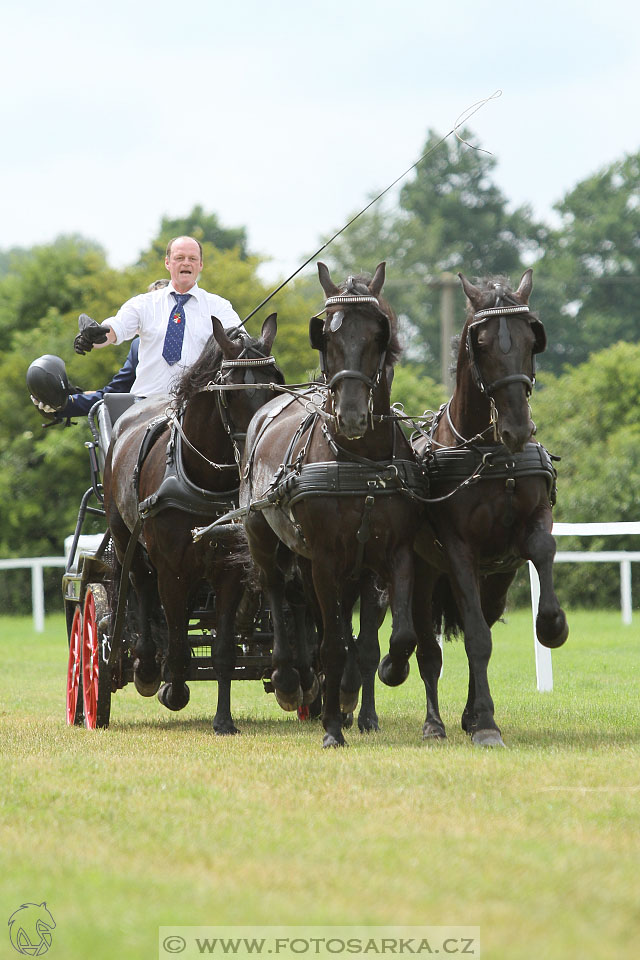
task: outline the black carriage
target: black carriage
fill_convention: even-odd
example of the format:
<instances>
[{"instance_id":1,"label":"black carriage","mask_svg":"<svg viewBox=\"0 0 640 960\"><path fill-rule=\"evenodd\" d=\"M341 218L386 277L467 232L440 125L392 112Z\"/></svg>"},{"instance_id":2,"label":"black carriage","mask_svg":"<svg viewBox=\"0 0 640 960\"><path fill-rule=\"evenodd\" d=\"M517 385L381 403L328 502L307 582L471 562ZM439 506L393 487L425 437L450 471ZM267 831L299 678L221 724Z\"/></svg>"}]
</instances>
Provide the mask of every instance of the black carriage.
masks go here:
<instances>
[{"instance_id":1,"label":"black carriage","mask_svg":"<svg viewBox=\"0 0 640 960\"><path fill-rule=\"evenodd\" d=\"M62 586L69 645L66 700L67 722L92 728L109 726L112 694L134 680L133 650L139 625L135 591L128 590L128 577L120 578L112 539L108 530L102 535L88 535L82 532L90 516L104 517L101 477L113 425L117 419L136 399L129 394L108 394L91 409L88 419L93 439L85 444L89 452L91 485L82 497L75 532L71 541ZM236 620L236 663L233 680L262 680L266 690L270 690L271 654L273 635L269 612L261 592L247 589ZM212 654L216 640L215 597L204 581L189 612L188 639L191 650L189 680L218 680ZM162 644L167 629L159 599L154 612L153 634L158 644Z\"/></svg>"}]
</instances>

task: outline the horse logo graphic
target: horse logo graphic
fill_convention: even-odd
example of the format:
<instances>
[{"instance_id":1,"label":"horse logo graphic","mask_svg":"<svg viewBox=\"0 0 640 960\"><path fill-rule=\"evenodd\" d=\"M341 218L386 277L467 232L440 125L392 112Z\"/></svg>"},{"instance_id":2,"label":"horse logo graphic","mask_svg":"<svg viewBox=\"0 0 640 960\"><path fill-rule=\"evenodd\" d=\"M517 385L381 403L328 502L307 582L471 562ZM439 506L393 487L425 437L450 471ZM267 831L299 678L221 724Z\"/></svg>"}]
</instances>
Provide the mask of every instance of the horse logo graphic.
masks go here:
<instances>
[{"instance_id":1,"label":"horse logo graphic","mask_svg":"<svg viewBox=\"0 0 640 960\"><path fill-rule=\"evenodd\" d=\"M11 916L8 921L11 944L18 953L33 957L45 955L53 943L51 931L57 926L47 906L45 901L40 904L27 903L20 906Z\"/></svg>"}]
</instances>

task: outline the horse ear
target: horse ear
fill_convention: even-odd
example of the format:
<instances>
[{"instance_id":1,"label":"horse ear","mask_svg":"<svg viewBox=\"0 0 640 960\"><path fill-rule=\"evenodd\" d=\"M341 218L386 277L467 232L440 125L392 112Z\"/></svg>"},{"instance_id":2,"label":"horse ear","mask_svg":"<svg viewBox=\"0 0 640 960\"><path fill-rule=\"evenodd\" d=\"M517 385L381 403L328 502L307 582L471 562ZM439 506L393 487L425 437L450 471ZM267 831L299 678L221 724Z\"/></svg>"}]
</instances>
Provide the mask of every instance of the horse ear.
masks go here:
<instances>
[{"instance_id":1,"label":"horse ear","mask_svg":"<svg viewBox=\"0 0 640 960\"><path fill-rule=\"evenodd\" d=\"M458 276L461 282L465 294L474 307L480 302L482 295L480 290L465 277L462 273L458 273Z\"/></svg>"},{"instance_id":2,"label":"horse ear","mask_svg":"<svg viewBox=\"0 0 640 960\"><path fill-rule=\"evenodd\" d=\"M531 293L533 284L532 281L533 272L531 268L526 270L521 279L518 289L515 294L518 300L523 304L527 304Z\"/></svg>"},{"instance_id":3,"label":"horse ear","mask_svg":"<svg viewBox=\"0 0 640 960\"><path fill-rule=\"evenodd\" d=\"M270 354L277 331L277 313L273 313L267 317L263 324L261 331L261 337L265 350L266 354Z\"/></svg>"},{"instance_id":4,"label":"horse ear","mask_svg":"<svg viewBox=\"0 0 640 960\"><path fill-rule=\"evenodd\" d=\"M373 296L378 297L384 285L385 279L386 262L380 262L376 268L374 276L368 288L370 292Z\"/></svg>"},{"instance_id":5,"label":"horse ear","mask_svg":"<svg viewBox=\"0 0 640 960\"><path fill-rule=\"evenodd\" d=\"M319 278L322 287L327 297L336 296L339 292L339 288L332 282L328 268L325 263L318 261L317 265Z\"/></svg>"},{"instance_id":6,"label":"horse ear","mask_svg":"<svg viewBox=\"0 0 640 960\"><path fill-rule=\"evenodd\" d=\"M222 350L223 356L226 360L236 359L243 349L241 342L232 340L228 337L220 320L216 316L211 316L213 331L213 335Z\"/></svg>"}]
</instances>

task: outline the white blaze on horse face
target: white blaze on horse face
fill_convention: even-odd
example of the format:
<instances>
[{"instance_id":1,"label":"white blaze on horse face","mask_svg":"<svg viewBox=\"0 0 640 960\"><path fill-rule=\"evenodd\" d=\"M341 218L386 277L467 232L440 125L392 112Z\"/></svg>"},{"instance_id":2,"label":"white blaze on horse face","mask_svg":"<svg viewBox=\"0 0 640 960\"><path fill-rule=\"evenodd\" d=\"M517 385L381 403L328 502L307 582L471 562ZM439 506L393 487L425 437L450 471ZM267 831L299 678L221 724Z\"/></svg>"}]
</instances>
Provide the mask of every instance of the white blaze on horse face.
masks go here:
<instances>
[{"instance_id":1,"label":"white blaze on horse face","mask_svg":"<svg viewBox=\"0 0 640 960\"><path fill-rule=\"evenodd\" d=\"M169 272L174 289L178 292L185 293L194 286L202 269L203 264L198 243L191 237L180 237L173 242L169 256L165 258L165 266Z\"/></svg>"}]
</instances>

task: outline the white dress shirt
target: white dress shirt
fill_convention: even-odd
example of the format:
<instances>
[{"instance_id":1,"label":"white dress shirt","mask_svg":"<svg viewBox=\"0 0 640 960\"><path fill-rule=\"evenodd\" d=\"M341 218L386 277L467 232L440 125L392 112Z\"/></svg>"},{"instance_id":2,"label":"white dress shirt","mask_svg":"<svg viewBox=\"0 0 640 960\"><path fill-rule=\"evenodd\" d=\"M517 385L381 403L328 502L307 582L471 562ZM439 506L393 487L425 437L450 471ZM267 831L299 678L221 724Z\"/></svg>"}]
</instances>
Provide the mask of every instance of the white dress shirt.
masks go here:
<instances>
[{"instance_id":1,"label":"white dress shirt","mask_svg":"<svg viewBox=\"0 0 640 960\"><path fill-rule=\"evenodd\" d=\"M185 368L197 360L212 331L211 315L216 316L225 328L237 326L241 321L228 300L206 291L196 284L188 291L191 295L184 305L185 317L185 327L181 358L174 365L169 365L162 355L165 337L170 315L175 305L174 288L171 282L167 287L134 297L125 303L114 317L108 321L114 332L118 344L139 334L140 338L139 358L135 380L130 392L141 396L168 395L173 384L182 374Z\"/></svg>"}]
</instances>

